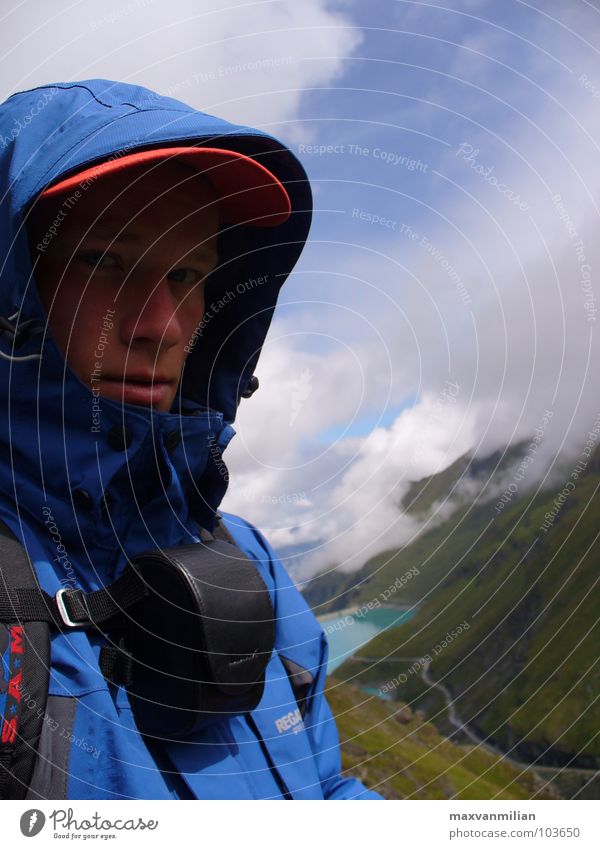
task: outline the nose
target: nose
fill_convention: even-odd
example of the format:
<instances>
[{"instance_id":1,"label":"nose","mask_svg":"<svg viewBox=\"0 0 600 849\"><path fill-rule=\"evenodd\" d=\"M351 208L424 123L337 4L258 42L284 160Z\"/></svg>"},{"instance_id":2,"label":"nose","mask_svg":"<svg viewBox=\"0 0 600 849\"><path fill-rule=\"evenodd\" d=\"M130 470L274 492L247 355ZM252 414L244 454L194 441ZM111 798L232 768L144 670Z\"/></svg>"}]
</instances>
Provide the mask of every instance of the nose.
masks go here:
<instances>
[{"instance_id":1,"label":"nose","mask_svg":"<svg viewBox=\"0 0 600 849\"><path fill-rule=\"evenodd\" d=\"M153 350L166 349L181 343L183 338L183 330L179 311L180 303L174 295L167 279L163 277L159 282L144 285L143 281L130 279L123 290L126 303L120 308L124 310L120 328L122 341L129 347L146 343L151 344Z\"/></svg>"}]
</instances>

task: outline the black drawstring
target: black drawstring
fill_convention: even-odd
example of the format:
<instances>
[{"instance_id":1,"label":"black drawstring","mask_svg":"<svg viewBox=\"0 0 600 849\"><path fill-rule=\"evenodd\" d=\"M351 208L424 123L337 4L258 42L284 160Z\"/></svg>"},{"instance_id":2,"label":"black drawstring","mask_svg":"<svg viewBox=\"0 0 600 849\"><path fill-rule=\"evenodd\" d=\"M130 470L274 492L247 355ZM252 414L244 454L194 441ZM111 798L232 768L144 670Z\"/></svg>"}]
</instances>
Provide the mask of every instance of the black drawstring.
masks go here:
<instances>
[{"instance_id":1,"label":"black drawstring","mask_svg":"<svg viewBox=\"0 0 600 849\"><path fill-rule=\"evenodd\" d=\"M8 335L12 341L13 348L19 348L29 339L31 335L39 333L44 330L44 323L37 319L31 319L21 323L16 327L12 324L9 318L0 315L0 335ZM11 317L15 319L16 315Z\"/></svg>"}]
</instances>

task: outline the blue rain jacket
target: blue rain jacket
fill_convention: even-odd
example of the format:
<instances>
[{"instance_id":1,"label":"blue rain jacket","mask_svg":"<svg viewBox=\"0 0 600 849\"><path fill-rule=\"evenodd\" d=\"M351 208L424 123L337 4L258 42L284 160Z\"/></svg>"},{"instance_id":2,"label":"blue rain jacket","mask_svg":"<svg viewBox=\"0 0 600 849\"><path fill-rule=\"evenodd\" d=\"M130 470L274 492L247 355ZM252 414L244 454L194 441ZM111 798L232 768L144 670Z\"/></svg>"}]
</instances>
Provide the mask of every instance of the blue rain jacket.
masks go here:
<instances>
[{"instance_id":1,"label":"blue rain jacket","mask_svg":"<svg viewBox=\"0 0 600 849\"><path fill-rule=\"evenodd\" d=\"M118 577L128 557L152 549L198 542L200 526L211 530L229 478L221 455L232 437L237 405L252 376L281 287L303 248L310 224L311 194L304 168L284 145L262 132L223 121L141 87L103 80L50 84L12 95L0 108L0 315L30 332L21 334L17 349L6 334L0 337L1 448L0 515L27 549L42 588L53 595L62 587L101 588ZM67 366L47 327L36 289L26 230L29 207L44 187L95 162L143 148L184 143L222 146L254 156L282 180L292 200L292 217L278 228L229 227L219 234L220 267L206 292L207 311L226 289L243 293L216 308L186 363L178 396L169 413L102 398L98 400ZM323 692L328 648L324 633L263 536L245 520L224 514L225 525L243 552L255 561L271 593L276 616L276 645L268 669L263 699L253 713L220 722L182 742L146 743L136 728L125 689L106 683L97 662L105 637L84 632L62 633L52 637L50 688L30 798L73 799L265 799L269 798L330 799L380 798L353 778L341 778L338 733ZM308 708L302 719L297 697L306 696Z\"/></svg>"}]
</instances>

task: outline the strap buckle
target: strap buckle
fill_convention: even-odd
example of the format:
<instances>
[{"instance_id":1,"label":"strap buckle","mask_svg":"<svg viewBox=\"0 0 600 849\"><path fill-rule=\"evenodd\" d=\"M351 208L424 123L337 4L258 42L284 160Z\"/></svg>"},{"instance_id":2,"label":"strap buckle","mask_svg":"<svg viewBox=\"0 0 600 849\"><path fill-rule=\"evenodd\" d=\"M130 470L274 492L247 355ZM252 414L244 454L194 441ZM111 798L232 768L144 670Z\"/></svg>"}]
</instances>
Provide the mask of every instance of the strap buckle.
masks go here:
<instances>
[{"instance_id":1,"label":"strap buckle","mask_svg":"<svg viewBox=\"0 0 600 849\"><path fill-rule=\"evenodd\" d=\"M91 624L91 620L85 599L85 595L82 590L70 588L62 588L56 592L55 599L56 605L61 618L64 625L71 628L84 627ZM76 599L79 603L77 606L82 617L75 621L67 608L66 601L71 598Z\"/></svg>"}]
</instances>

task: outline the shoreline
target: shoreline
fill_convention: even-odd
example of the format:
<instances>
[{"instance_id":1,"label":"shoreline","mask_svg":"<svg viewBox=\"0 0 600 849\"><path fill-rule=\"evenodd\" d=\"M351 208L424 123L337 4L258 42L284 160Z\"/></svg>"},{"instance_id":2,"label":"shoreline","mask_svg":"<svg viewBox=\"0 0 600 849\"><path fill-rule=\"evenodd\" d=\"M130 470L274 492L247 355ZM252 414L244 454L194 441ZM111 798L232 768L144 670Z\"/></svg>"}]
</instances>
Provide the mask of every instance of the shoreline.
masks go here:
<instances>
[{"instance_id":1,"label":"shoreline","mask_svg":"<svg viewBox=\"0 0 600 849\"><path fill-rule=\"evenodd\" d=\"M335 618L343 618L349 615L351 616L356 614L360 608L360 606L354 606L320 615L314 613L318 621L326 621ZM383 604L373 610L389 610L401 612L405 612L413 609L414 605L407 604L403 605ZM366 618L366 614L365 617L360 618Z\"/></svg>"}]
</instances>

